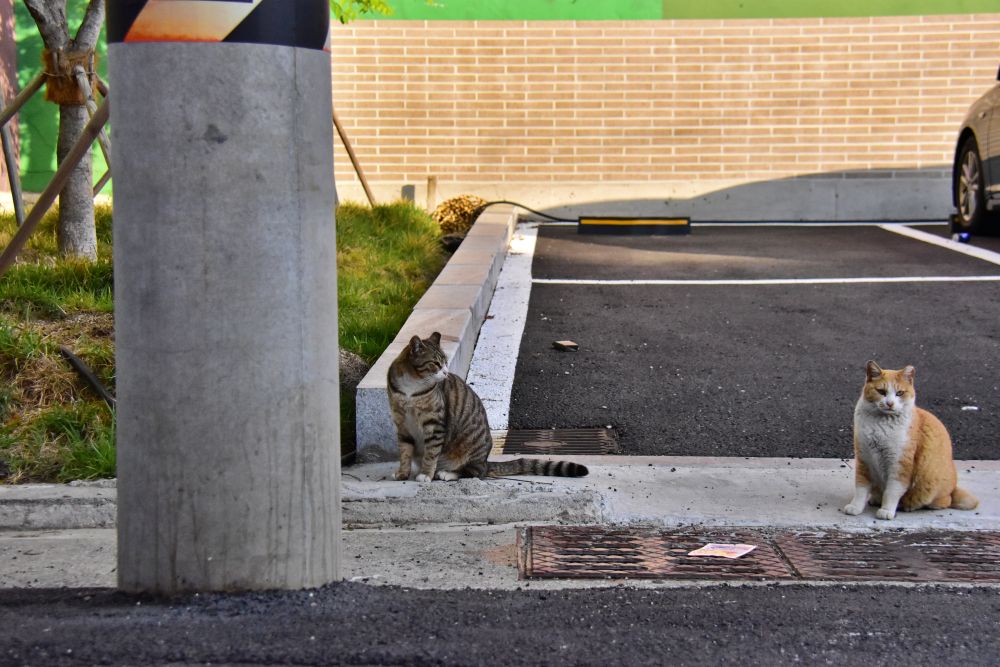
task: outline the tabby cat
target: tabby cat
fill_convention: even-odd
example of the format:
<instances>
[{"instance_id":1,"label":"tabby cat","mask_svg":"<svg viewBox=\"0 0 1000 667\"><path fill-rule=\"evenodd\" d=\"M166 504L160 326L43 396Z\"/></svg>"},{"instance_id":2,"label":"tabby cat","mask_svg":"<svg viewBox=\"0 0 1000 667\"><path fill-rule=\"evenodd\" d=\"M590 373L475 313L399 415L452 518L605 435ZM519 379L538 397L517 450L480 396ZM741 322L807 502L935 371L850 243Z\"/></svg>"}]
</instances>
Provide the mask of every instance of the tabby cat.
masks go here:
<instances>
[{"instance_id":1,"label":"tabby cat","mask_svg":"<svg viewBox=\"0 0 1000 667\"><path fill-rule=\"evenodd\" d=\"M480 399L462 379L448 372L446 367L447 359L440 346L441 334L435 331L427 340L415 335L392 363L387 374L387 384L391 413L397 430L400 455L399 467L393 478L400 480L409 480L415 454L420 468L416 481L453 480L463 477L493 477L524 474L576 477L588 475L586 466L566 461L547 461L536 459L518 459L505 462L488 462L487 458L493 445L485 409Z\"/></svg>"},{"instance_id":2,"label":"tabby cat","mask_svg":"<svg viewBox=\"0 0 1000 667\"><path fill-rule=\"evenodd\" d=\"M854 412L854 437L856 472L854 497L843 511L850 515L860 515L868 502L879 507L875 515L880 519L894 519L898 507L905 511L923 508L972 510L979 502L973 495L957 486L957 475L952 456L952 444L945 426L933 414L916 406L914 386L915 369L911 365L899 370L883 370L873 361L868 361L866 371L866 381Z\"/></svg>"}]
</instances>

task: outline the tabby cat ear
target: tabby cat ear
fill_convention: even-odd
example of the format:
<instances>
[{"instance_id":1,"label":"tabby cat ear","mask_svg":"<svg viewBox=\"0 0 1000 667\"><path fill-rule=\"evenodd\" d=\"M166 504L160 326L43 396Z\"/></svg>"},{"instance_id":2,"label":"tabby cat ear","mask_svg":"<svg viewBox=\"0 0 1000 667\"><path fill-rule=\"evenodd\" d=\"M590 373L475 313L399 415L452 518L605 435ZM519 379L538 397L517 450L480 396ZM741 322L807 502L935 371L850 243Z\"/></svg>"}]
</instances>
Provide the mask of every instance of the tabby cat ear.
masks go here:
<instances>
[{"instance_id":1,"label":"tabby cat ear","mask_svg":"<svg viewBox=\"0 0 1000 667\"><path fill-rule=\"evenodd\" d=\"M412 353L417 353L422 349L423 344L419 336L414 335L409 342L409 348Z\"/></svg>"},{"instance_id":2,"label":"tabby cat ear","mask_svg":"<svg viewBox=\"0 0 1000 667\"><path fill-rule=\"evenodd\" d=\"M435 345L440 345L441 333L434 331L429 338L431 342Z\"/></svg>"},{"instance_id":3,"label":"tabby cat ear","mask_svg":"<svg viewBox=\"0 0 1000 667\"><path fill-rule=\"evenodd\" d=\"M907 365L901 372L902 375L907 382L913 383L915 376L915 369L913 366Z\"/></svg>"},{"instance_id":4,"label":"tabby cat ear","mask_svg":"<svg viewBox=\"0 0 1000 667\"><path fill-rule=\"evenodd\" d=\"M880 378L882 375L882 370L875 361L869 360L867 363L866 368L867 380L874 380Z\"/></svg>"}]
</instances>

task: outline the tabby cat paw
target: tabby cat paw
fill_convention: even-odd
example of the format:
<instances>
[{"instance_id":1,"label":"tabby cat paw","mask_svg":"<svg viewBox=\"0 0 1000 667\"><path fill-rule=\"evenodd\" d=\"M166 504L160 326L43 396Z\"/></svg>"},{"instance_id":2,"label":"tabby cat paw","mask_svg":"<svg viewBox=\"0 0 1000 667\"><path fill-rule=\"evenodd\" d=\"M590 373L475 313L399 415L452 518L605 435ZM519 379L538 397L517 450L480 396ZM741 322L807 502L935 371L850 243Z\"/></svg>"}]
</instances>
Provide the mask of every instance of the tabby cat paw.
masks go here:
<instances>
[{"instance_id":1,"label":"tabby cat paw","mask_svg":"<svg viewBox=\"0 0 1000 667\"><path fill-rule=\"evenodd\" d=\"M427 482L431 481L431 479L428 475L421 473L416 476L416 481L421 482Z\"/></svg>"},{"instance_id":2,"label":"tabby cat paw","mask_svg":"<svg viewBox=\"0 0 1000 667\"><path fill-rule=\"evenodd\" d=\"M397 481L404 481L409 479L409 471L404 472L400 471L396 471L393 475L393 479Z\"/></svg>"},{"instance_id":3,"label":"tabby cat paw","mask_svg":"<svg viewBox=\"0 0 1000 667\"><path fill-rule=\"evenodd\" d=\"M458 473L451 471L437 471L435 475L436 479L443 481L453 481L459 479Z\"/></svg>"}]
</instances>

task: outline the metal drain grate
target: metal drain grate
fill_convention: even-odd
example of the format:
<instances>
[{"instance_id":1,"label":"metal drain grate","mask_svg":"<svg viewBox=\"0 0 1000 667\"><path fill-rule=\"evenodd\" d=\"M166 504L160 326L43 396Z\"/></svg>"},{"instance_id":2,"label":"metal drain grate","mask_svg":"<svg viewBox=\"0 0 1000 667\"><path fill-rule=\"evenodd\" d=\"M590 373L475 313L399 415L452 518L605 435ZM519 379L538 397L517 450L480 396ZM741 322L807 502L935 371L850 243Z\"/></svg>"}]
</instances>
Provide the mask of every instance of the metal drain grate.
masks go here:
<instances>
[{"instance_id":1,"label":"metal drain grate","mask_svg":"<svg viewBox=\"0 0 1000 667\"><path fill-rule=\"evenodd\" d=\"M619 443L613 429L600 428L596 429L532 429L507 431L501 453L505 454L564 455L574 454L583 455L599 455L620 453Z\"/></svg>"},{"instance_id":2,"label":"metal drain grate","mask_svg":"<svg viewBox=\"0 0 1000 667\"><path fill-rule=\"evenodd\" d=\"M766 579L955 582L1000 582L1000 532L915 532L905 533L777 532L749 529L693 529L671 530L612 528L600 526L535 526L517 531L520 578L655 579ZM687 553L709 542L756 544L756 550L739 559L691 557Z\"/></svg>"},{"instance_id":3,"label":"metal drain grate","mask_svg":"<svg viewBox=\"0 0 1000 667\"><path fill-rule=\"evenodd\" d=\"M543 526L526 528L518 532L520 578L685 579L791 579L793 575L776 552L758 536L744 531L671 531L603 528L595 526ZM689 552L711 542L743 542L758 545L756 550L738 560L687 556Z\"/></svg>"},{"instance_id":4,"label":"metal drain grate","mask_svg":"<svg viewBox=\"0 0 1000 667\"><path fill-rule=\"evenodd\" d=\"M916 581L993 582L1000 581L1000 534L978 532L862 533L805 533L783 534L776 537L776 543L804 579L842 579L892 581Z\"/></svg>"}]
</instances>

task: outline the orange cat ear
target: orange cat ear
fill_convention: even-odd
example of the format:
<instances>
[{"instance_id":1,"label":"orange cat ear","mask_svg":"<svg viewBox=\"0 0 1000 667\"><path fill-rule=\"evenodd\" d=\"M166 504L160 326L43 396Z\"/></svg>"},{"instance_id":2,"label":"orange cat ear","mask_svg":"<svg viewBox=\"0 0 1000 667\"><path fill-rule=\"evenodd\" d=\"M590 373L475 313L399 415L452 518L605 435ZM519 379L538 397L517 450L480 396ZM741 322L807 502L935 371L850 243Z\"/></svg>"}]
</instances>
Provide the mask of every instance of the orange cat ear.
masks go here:
<instances>
[{"instance_id":1,"label":"orange cat ear","mask_svg":"<svg viewBox=\"0 0 1000 667\"><path fill-rule=\"evenodd\" d=\"M866 369L867 379L872 380L879 379L882 375L883 371L882 370L875 361L870 360L867 362Z\"/></svg>"},{"instance_id":2,"label":"orange cat ear","mask_svg":"<svg viewBox=\"0 0 1000 667\"><path fill-rule=\"evenodd\" d=\"M913 383L915 376L915 367L908 365L901 371L903 378L908 382Z\"/></svg>"}]
</instances>

